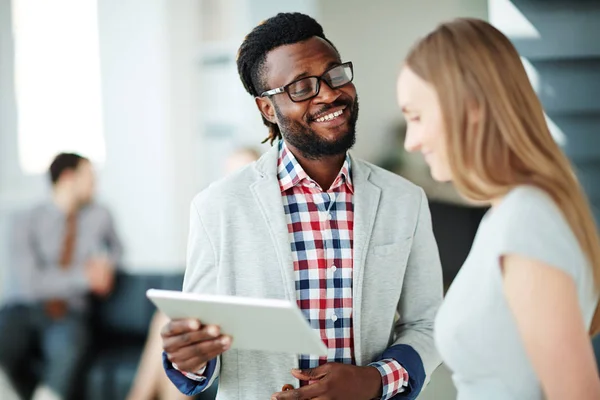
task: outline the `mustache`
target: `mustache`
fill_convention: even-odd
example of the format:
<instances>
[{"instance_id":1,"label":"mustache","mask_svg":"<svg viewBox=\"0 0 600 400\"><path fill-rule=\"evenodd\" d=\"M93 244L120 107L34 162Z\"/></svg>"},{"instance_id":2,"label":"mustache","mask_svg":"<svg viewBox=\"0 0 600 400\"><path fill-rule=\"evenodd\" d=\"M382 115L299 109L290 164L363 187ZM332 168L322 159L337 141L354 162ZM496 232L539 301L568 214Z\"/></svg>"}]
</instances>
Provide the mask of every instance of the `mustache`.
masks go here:
<instances>
[{"instance_id":1,"label":"mustache","mask_svg":"<svg viewBox=\"0 0 600 400\"><path fill-rule=\"evenodd\" d=\"M309 116L309 120L312 121L316 119L316 117L325 113L328 111L337 107L345 106L352 110L354 102L350 99L338 99L331 104L325 105L322 107L317 111Z\"/></svg>"}]
</instances>

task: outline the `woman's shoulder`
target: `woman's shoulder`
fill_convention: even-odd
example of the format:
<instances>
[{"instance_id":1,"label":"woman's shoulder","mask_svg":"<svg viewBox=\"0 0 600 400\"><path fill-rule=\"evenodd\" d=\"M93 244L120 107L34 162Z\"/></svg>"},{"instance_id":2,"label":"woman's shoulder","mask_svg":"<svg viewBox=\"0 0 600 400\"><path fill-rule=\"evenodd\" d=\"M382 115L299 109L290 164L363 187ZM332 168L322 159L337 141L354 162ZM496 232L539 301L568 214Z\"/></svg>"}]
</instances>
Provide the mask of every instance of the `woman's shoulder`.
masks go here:
<instances>
[{"instance_id":1,"label":"woman's shoulder","mask_svg":"<svg viewBox=\"0 0 600 400\"><path fill-rule=\"evenodd\" d=\"M561 229L564 234L564 229L570 229L566 220L562 212L557 204L547 192L539 188L529 185L522 185L514 188L494 207L490 211L490 220L501 225L519 226L523 229L529 228L546 229Z\"/></svg>"},{"instance_id":2,"label":"woman's shoulder","mask_svg":"<svg viewBox=\"0 0 600 400\"><path fill-rule=\"evenodd\" d=\"M490 228L489 232L496 237L500 252L519 254L542 261L571 273L576 276L581 276L581 268L587 268L587 261L574 232L560 208L548 193L541 189L531 186L519 186L510 191L500 203L491 210L489 221Z\"/></svg>"}]
</instances>

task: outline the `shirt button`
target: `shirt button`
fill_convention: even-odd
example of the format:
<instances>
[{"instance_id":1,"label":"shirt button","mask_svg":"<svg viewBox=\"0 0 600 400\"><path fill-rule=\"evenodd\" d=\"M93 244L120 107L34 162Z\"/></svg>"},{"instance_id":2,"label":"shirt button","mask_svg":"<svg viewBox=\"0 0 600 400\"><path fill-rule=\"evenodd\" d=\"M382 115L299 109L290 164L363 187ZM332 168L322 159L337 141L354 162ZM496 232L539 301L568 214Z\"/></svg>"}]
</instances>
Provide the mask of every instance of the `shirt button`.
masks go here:
<instances>
[{"instance_id":1,"label":"shirt button","mask_svg":"<svg viewBox=\"0 0 600 400\"><path fill-rule=\"evenodd\" d=\"M308 185L310 188L314 188L316 187L316 183L312 182Z\"/></svg>"},{"instance_id":2,"label":"shirt button","mask_svg":"<svg viewBox=\"0 0 600 400\"><path fill-rule=\"evenodd\" d=\"M331 213L330 212L327 216L327 220L332 220L333 217Z\"/></svg>"},{"instance_id":3,"label":"shirt button","mask_svg":"<svg viewBox=\"0 0 600 400\"><path fill-rule=\"evenodd\" d=\"M331 267L331 271L334 272L338 269L337 268L336 265L332 265Z\"/></svg>"},{"instance_id":4,"label":"shirt button","mask_svg":"<svg viewBox=\"0 0 600 400\"><path fill-rule=\"evenodd\" d=\"M331 317L331 320L334 322L336 322L338 318L334 313Z\"/></svg>"}]
</instances>

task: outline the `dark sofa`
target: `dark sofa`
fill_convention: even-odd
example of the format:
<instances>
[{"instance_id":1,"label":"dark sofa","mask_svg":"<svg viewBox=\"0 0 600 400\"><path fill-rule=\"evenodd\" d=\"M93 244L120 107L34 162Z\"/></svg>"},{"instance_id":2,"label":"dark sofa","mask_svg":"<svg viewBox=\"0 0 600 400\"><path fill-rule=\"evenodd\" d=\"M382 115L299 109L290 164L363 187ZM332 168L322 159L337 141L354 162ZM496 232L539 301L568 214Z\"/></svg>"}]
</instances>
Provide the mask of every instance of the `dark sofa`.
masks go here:
<instances>
[{"instance_id":1,"label":"dark sofa","mask_svg":"<svg viewBox=\"0 0 600 400\"><path fill-rule=\"evenodd\" d=\"M156 308L145 296L146 290L150 288L181 290L183 274L131 274L120 272L116 276L115 289L107 300L93 302L91 317L93 336L93 344L81 370L81 377L72 397L73 400L125 400L135 376L148 331L149 325ZM214 400L216 393L216 386L195 397L196 400ZM19 387L25 387L27 392L31 392L35 386L35 376L19 383ZM36 362L33 368L39 372L43 367L41 362Z\"/></svg>"}]
</instances>

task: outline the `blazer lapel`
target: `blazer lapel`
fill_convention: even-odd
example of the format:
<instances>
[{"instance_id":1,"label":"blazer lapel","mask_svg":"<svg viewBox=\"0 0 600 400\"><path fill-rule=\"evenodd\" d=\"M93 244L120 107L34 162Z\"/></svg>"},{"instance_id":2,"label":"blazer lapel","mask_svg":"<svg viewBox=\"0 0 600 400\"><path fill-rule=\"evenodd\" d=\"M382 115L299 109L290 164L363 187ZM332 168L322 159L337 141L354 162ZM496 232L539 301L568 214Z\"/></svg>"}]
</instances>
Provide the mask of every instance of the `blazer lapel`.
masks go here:
<instances>
[{"instance_id":1,"label":"blazer lapel","mask_svg":"<svg viewBox=\"0 0 600 400\"><path fill-rule=\"evenodd\" d=\"M369 181L370 169L366 164L353 158L352 161L352 175L354 187L354 246L353 250L354 254L353 259L353 314L355 354L357 365L362 365L361 346L361 332L362 294L365 262L371 236L377 214L381 193L381 189Z\"/></svg>"},{"instance_id":2,"label":"blazer lapel","mask_svg":"<svg viewBox=\"0 0 600 400\"><path fill-rule=\"evenodd\" d=\"M285 288L286 296L289 301L296 302L296 295L295 280L291 247L289 239L288 228L283 206L282 197L277 176L278 146L274 145L271 150L260 159L257 163L256 168L259 173L257 181L251 186L251 190L262 216L265 220L269 228L268 234L274 245L278 256L278 261L282 278Z\"/></svg>"}]
</instances>

